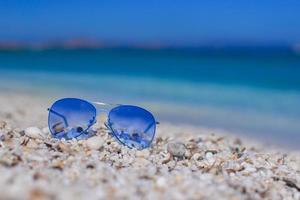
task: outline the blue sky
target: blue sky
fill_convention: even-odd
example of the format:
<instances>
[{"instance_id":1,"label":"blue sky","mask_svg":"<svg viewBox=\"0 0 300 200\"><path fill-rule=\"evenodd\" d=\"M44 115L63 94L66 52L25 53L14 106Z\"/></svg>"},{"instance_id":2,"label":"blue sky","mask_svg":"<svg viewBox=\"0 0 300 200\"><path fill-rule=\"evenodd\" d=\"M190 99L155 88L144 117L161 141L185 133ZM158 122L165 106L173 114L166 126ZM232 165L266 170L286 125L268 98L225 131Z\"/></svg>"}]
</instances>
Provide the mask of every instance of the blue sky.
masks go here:
<instances>
[{"instance_id":1,"label":"blue sky","mask_svg":"<svg viewBox=\"0 0 300 200\"><path fill-rule=\"evenodd\" d=\"M300 0L242 0L238 1L228 0L209 0L205 1L199 0L192 1L186 0L120 0L100 1L34 0L0 0L0 40L42 41L80 37L85 38L91 38L106 42L127 43L154 43L188 45L192 45L216 43L283 43L292 44L300 42Z\"/></svg>"}]
</instances>

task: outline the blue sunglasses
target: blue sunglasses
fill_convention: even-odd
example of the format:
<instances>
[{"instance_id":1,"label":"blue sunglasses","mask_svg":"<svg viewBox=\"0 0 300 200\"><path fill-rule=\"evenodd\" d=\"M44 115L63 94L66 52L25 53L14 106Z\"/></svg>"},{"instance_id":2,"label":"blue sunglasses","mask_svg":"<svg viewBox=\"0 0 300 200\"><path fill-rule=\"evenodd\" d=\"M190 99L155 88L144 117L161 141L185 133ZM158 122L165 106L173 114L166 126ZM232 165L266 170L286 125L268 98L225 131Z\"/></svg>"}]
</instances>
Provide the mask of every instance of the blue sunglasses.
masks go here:
<instances>
[{"instance_id":1,"label":"blue sunglasses","mask_svg":"<svg viewBox=\"0 0 300 200\"><path fill-rule=\"evenodd\" d=\"M116 105L97 102L92 103L81 99L73 98L65 98L56 101L49 109L48 122L49 128L51 133L54 138L63 139L61 138L70 139L83 139L88 138L94 134L93 132L89 130L96 122L97 112L108 112L108 116L107 123L105 123L106 127L111 131L112 135L116 137L118 141L130 148L144 149L149 147L155 135L156 127L157 122L152 114L148 111L138 106L126 105ZM96 105L107 107L106 109L98 109L97 111Z\"/></svg>"}]
</instances>

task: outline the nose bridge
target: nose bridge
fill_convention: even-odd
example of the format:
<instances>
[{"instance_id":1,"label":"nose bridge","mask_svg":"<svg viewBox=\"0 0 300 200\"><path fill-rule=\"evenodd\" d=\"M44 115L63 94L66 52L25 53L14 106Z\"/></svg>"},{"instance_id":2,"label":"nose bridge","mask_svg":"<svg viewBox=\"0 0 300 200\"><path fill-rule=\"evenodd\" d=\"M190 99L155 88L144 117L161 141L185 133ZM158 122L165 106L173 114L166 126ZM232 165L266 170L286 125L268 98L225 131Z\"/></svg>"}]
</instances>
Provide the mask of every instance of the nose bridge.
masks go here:
<instances>
[{"instance_id":1,"label":"nose bridge","mask_svg":"<svg viewBox=\"0 0 300 200\"><path fill-rule=\"evenodd\" d=\"M92 102L92 103L95 107L97 112L97 116L102 115L102 114L109 115L107 114L111 111L110 110L117 106L119 105L117 104L106 103L100 102Z\"/></svg>"},{"instance_id":2,"label":"nose bridge","mask_svg":"<svg viewBox=\"0 0 300 200\"><path fill-rule=\"evenodd\" d=\"M100 115L104 115L102 114L108 115L108 114L111 109L107 108L103 108L98 106L94 106L96 107L97 115L97 116Z\"/></svg>"}]
</instances>

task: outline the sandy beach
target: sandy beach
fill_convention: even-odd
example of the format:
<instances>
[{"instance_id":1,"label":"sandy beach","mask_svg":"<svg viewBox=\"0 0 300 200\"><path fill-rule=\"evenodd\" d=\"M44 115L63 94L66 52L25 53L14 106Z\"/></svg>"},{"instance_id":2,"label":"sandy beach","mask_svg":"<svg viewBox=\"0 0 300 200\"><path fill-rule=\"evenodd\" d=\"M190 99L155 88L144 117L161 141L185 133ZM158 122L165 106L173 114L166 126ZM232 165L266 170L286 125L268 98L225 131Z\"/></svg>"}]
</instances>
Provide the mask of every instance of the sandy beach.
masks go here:
<instances>
[{"instance_id":1,"label":"sandy beach","mask_svg":"<svg viewBox=\"0 0 300 200\"><path fill-rule=\"evenodd\" d=\"M52 138L47 127L47 108L54 99L45 97L33 97L28 94L1 92L0 99L0 199L127 199L300 199L300 153L286 150L271 149L266 146L231 135L195 127L176 125L162 122L158 128L155 140L151 148L140 151L129 149L121 145L109 135L101 120L93 128L98 133L87 140L58 140Z\"/></svg>"}]
</instances>

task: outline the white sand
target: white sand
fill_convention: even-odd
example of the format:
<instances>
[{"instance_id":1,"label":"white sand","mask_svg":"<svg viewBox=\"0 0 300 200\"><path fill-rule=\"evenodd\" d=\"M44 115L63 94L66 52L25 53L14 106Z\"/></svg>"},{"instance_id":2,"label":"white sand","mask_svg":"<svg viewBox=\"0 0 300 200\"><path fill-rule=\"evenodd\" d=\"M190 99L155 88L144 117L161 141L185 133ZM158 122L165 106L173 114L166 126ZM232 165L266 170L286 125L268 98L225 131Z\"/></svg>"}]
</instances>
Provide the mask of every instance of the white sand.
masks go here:
<instances>
[{"instance_id":1,"label":"white sand","mask_svg":"<svg viewBox=\"0 0 300 200\"><path fill-rule=\"evenodd\" d=\"M47 107L53 99L32 97L24 94L1 93L0 101L0 199L300 199L300 154L296 152L287 152L260 147L252 142L240 140L232 136L209 130L186 126L172 125L163 123L159 126L156 138L151 148L141 151L131 150L119 144L109 136L107 131L101 123L94 125L98 135L86 141L61 141L51 138L47 128ZM23 130L31 126L40 128L40 133L29 134ZM169 143L180 142L174 150ZM183 156L177 157L173 154L179 154L183 152Z\"/></svg>"}]
</instances>

